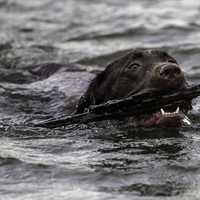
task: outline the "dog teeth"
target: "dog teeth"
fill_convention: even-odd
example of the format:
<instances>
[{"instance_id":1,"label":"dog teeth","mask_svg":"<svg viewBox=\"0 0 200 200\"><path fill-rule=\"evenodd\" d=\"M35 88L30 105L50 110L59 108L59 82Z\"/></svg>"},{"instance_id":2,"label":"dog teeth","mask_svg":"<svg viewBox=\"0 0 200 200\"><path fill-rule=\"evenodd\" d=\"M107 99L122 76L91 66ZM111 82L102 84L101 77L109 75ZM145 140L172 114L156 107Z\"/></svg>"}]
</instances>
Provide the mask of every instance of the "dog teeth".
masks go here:
<instances>
[{"instance_id":1,"label":"dog teeth","mask_svg":"<svg viewBox=\"0 0 200 200\"><path fill-rule=\"evenodd\" d=\"M179 114L181 114L182 118L181 116L182 119L181 120L184 124L189 125L193 124L192 123L190 119L184 114L182 112L180 113L180 109L178 106L175 112L165 112L163 108L160 109L161 114L166 117L172 117L177 116L177 114L181 113Z\"/></svg>"},{"instance_id":2,"label":"dog teeth","mask_svg":"<svg viewBox=\"0 0 200 200\"><path fill-rule=\"evenodd\" d=\"M185 123L187 125L191 125L192 124L190 119L185 115L184 116L183 120L182 118L183 123Z\"/></svg>"},{"instance_id":3,"label":"dog teeth","mask_svg":"<svg viewBox=\"0 0 200 200\"><path fill-rule=\"evenodd\" d=\"M164 115L165 113L165 112L161 107L161 114Z\"/></svg>"},{"instance_id":4,"label":"dog teeth","mask_svg":"<svg viewBox=\"0 0 200 200\"><path fill-rule=\"evenodd\" d=\"M178 114L180 109L179 108L178 106L175 112L177 114Z\"/></svg>"},{"instance_id":5,"label":"dog teeth","mask_svg":"<svg viewBox=\"0 0 200 200\"><path fill-rule=\"evenodd\" d=\"M179 109L180 110L178 106L175 112L165 112L163 108L160 109L162 115L169 116L173 116L179 113Z\"/></svg>"}]
</instances>

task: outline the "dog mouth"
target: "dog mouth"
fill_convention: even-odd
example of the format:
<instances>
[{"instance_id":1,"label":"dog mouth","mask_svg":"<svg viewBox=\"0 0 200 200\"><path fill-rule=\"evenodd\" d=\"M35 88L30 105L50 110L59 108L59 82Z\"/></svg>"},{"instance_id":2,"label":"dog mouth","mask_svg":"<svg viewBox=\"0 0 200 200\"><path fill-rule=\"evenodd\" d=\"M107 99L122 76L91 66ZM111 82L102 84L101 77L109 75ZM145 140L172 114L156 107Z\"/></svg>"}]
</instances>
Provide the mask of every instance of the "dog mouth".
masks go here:
<instances>
[{"instance_id":1,"label":"dog mouth","mask_svg":"<svg viewBox=\"0 0 200 200\"><path fill-rule=\"evenodd\" d=\"M185 113L187 112L183 110L178 107L176 108L171 108L167 110L167 111L162 108L158 111L150 115L143 117L140 121L140 125L144 126L145 127L179 127L183 125L187 125L188 126L192 124L191 120L188 117ZM172 111L173 110L175 111Z\"/></svg>"}]
</instances>

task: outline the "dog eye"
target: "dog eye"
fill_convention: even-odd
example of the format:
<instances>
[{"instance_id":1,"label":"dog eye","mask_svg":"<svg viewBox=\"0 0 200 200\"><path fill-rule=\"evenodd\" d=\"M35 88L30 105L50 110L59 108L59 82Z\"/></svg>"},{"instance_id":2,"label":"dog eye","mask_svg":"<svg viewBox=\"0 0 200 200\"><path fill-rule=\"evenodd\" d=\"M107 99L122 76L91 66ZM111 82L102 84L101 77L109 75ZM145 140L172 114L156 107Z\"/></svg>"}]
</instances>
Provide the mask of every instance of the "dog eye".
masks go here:
<instances>
[{"instance_id":1,"label":"dog eye","mask_svg":"<svg viewBox=\"0 0 200 200\"><path fill-rule=\"evenodd\" d=\"M177 62L175 60L171 59L166 62L177 64Z\"/></svg>"},{"instance_id":2,"label":"dog eye","mask_svg":"<svg viewBox=\"0 0 200 200\"><path fill-rule=\"evenodd\" d=\"M142 66L138 63L131 63L128 65L128 69L135 70L139 68L140 67Z\"/></svg>"}]
</instances>

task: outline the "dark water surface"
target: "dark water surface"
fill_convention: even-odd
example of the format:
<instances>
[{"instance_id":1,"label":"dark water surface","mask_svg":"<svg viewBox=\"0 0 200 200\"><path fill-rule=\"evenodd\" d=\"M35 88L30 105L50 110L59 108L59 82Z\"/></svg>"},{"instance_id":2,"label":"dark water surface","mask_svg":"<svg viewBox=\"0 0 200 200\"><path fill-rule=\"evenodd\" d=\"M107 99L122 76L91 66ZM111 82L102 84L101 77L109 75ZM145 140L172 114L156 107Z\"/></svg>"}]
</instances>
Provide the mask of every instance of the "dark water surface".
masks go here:
<instances>
[{"instance_id":1,"label":"dark water surface","mask_svg":"<svg viewBox=\"0 0 200 200\"><path fill-rule=\"evenodd\" d=\"M15 200L70 200L87 199L85 200L138 199L146 200L155 199L186 200L200 198L200 104L198 98L194 102L194 108L190 116L193 122L192 127L184 127L178 130L150 129L138 129L124 128L119 130L108 124L104 127L88 126L72 126L53 130L41 128L33 128L24 124L54 116L55 117L72 112L77 100L84 91L88 83L94 76L97 71L102 70L107 63L130 49L135 47L160 48L167 51L174 56L183 67L191 83L199 83L200 77L200 1L194 0L125 0L58 0L0 0L0 130L1 134L0 143L0 199Z\"/></svg>"}]
</instances>

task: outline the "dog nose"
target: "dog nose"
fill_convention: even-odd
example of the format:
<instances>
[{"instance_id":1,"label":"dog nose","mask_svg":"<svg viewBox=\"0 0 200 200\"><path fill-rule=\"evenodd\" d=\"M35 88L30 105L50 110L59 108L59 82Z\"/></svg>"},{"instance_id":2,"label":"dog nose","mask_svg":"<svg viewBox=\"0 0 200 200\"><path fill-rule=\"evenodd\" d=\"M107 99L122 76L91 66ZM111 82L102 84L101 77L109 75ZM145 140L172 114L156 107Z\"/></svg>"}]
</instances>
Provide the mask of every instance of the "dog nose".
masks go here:
<instances>
[{"instance_id":1,"label":"dog nose","mask_svg":"<svg viewBox=\"0 0 200 200\"><path fill-rule=\"evenodd\" d=\"M177 64L171 64L173 63L167 64L169 63L165 64L160 68L160 76L165 79L169 79L178 77L182 72L180 68Z\"/></svg>"}]
</instances>

